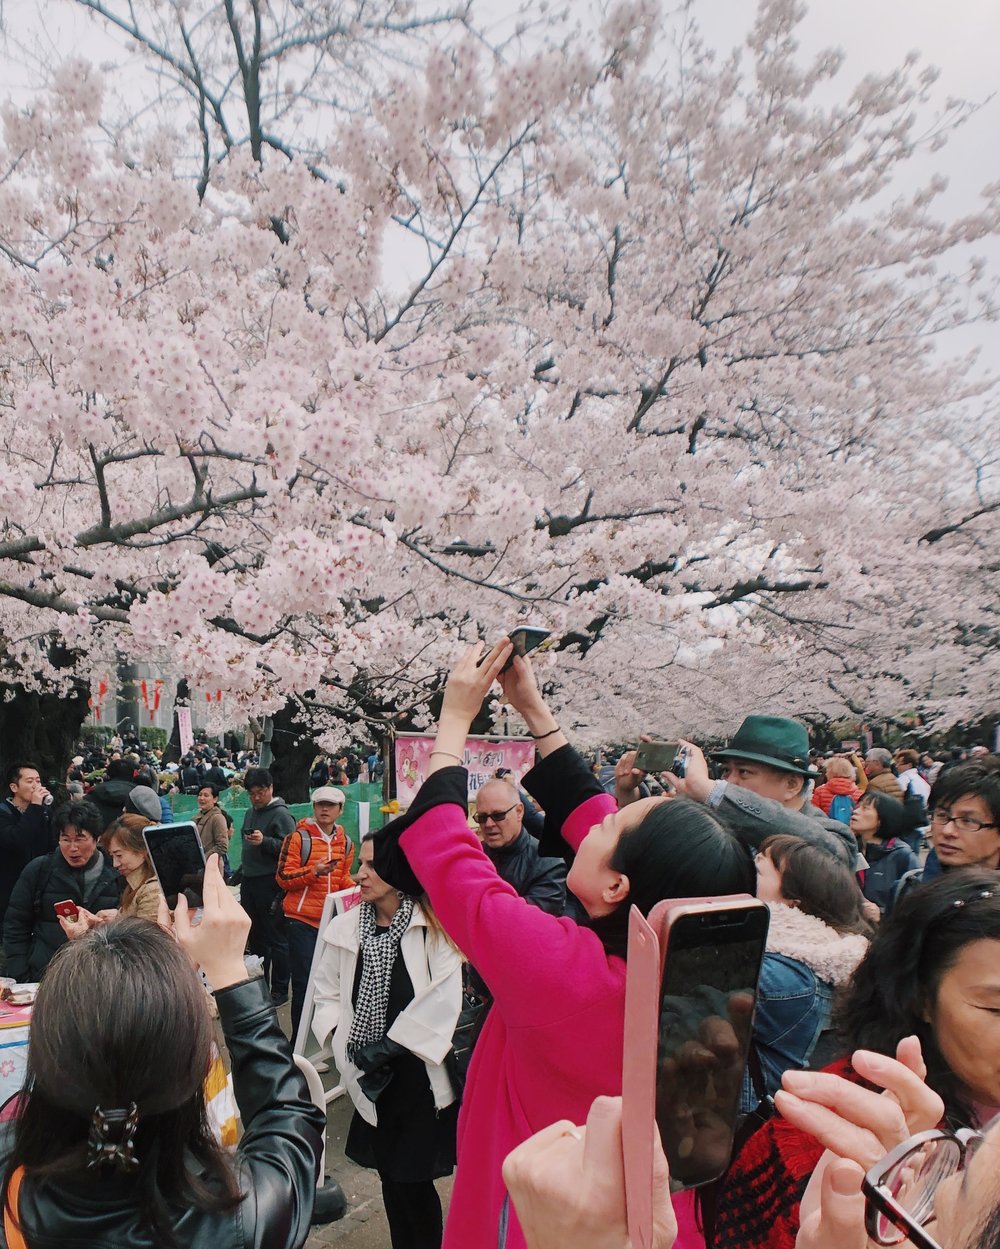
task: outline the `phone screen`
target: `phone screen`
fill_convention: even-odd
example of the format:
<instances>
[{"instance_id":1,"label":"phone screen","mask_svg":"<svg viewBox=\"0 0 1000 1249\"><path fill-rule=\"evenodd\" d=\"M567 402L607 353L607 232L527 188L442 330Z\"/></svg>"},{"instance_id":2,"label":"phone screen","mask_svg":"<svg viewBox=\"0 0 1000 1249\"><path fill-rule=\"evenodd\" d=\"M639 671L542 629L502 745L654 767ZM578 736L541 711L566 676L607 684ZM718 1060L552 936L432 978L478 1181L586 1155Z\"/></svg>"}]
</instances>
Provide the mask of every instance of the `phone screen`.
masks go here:
<instances>
[{"instance_id":1,"label":"phone screen","mask_svg":"<svg viewBox=\"0 0 1000 1249\"><path fill-rule=\"evenodd\" d=\"M660 1001L656 1093L656 1118L674 1189L694 1187L717 1178L729 1164L750 1040L757 985L766 940L768 913L765 907L708 911L678 917L670 928Z\"/></svg>"},{"instance_id":2,"label":"phone screen","mask_svg":"<svg viewBox=\"0 0 1000 1249\"><path fill-rule=\"evenodd\" d=\"M507 671L512 665L514 655L526 656L530 652L542 646L550 637L550 631L545 629L525 626L512 630L509 635L513 649L510 657L501 671Z\"/></svg>"},{"instance_id":3,"label":"phone screen","mask_svg":"<svg viewBox=\"0 0 1000 1249\"><path fill-rule=\"evenodd\" d=\"M663 772L672 770L677 754L679 742L650 742L640 743L636 750L636 757L634 766L646 772Z\"/></svg>"},{"instance_id":4,"label":"phone screen","mask_svg":"<svg viewBox=\"0 0 1000 1249\"><path fill-rule=\"evenodd\" d=\"M184 893L190 908L202 907L203 903L205 860L202 844L197 828L192 822L148 827L142 831L150 859L168 906L174 910L179 894Z\"/></svg>"}]
</instances>

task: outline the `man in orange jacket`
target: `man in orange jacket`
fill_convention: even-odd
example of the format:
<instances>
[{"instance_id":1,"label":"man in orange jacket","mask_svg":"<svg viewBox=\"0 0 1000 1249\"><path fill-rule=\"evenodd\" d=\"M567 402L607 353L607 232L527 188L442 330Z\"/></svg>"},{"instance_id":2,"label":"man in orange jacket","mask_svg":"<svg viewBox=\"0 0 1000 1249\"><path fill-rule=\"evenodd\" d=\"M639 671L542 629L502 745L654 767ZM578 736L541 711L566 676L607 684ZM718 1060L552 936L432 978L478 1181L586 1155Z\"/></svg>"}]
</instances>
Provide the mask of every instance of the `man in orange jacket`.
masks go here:
<instances>
[{"instance_id":1,"label":"man in orange jacket","mask_svg":"<svg viewBox=\"0 0 1000 1249\"><path fill-rule=\"evenodd\" d=\"M314 817L304 817L283 841L275 880L284 893L283 909L285 914L292 993L291 1015L293 1041L297 1032L324 903L327 895L349 887L354 883L350 871L354 856L354 847L343 827L336 823L343 810L345 794L339 789L327 786L317 789L312 796Z\"/></svg>"}]
</instances>

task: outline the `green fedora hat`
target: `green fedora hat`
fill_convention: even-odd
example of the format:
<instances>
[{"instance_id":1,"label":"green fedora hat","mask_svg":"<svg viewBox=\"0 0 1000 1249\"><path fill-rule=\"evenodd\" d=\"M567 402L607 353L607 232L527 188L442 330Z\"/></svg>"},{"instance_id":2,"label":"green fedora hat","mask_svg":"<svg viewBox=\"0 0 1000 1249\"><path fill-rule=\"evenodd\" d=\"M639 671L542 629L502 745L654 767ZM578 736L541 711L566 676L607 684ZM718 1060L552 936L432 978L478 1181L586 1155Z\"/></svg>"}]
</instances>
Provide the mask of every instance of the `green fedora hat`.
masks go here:
<instances>
[{"instance_id":1,"label":"green fedora hat","mask_svg":"<svg viewBox=\"0 0 1000 1249\"><path fill-rule=\"evenodd\" d=\"M712 753L714 759L736 758L759 762L776 769L795 773L808 777L815 777L819 773L809 765L809 743L806 729L796 721L787 718L762 715L752 715L745 718L738 731L726 748Z\"/></svg>"}]
</instances>

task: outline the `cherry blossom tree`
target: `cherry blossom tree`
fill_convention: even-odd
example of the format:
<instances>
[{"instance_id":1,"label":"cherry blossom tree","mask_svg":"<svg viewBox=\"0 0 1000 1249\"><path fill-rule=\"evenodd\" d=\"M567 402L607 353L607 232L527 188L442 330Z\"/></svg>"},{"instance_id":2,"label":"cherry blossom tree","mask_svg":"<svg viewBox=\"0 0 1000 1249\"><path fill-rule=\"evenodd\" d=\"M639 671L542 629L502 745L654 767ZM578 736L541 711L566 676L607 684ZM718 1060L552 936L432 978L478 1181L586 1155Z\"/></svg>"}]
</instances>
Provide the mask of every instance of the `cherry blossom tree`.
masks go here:
<instances>
[{"instance_id":1,"label":"cherry blossom tree","mask_svg":"<svg viewBox=\"0 0 1000 1249\"><path fill-rule=\"evenodd\" d=\"M935 344L949 329L996 315L995 282L974 251L1000 228L1000 182L959 220L937 214L940 179L904 194L897 179L918 148L940 144L969 108L933 105L934 73L915 59L819 102L842 68L835 52L803 65L794 38L800 5L763 0L747 44L717 58L699 37L695 4L669 19L641 0L616 5L598 29L491 48L465 9L418 16L394 3L352 14L317 3L188 5L85 0L156 69L157 98L123 122L94 66L67 60L28 108L5 107L0 165L0 623L6 679L58 693L124 659L168 666L198 690L222 689L243 716L288 706L319 732L330 716L381 724L426 722L431 691L461 642L527 621L551 627L558 645L540 666L566 721L586 741L656 726L670 732L727 730L750 708L814 715L919 705L940 722L984 712L997 666L997 449L994 384L971 356L952 358ZM70 668L49 661L53 643L75 657Z\"/></svg>"}]
</instances>

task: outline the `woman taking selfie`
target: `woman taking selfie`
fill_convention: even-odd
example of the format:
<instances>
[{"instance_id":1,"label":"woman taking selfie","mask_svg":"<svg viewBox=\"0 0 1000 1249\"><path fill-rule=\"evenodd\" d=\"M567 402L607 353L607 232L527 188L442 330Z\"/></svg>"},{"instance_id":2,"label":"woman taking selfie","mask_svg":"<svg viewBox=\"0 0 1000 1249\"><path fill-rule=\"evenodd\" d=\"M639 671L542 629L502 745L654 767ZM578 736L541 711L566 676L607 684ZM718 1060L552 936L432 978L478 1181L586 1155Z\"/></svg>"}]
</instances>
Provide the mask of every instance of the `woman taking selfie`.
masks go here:
<instances>
[{"instance_id":1,"label":"woman taking selfie","mask_svg":"<svg viewBox=\"0 0 1000 1249\"><path fill-rule=\"evenodd\" d=\"M250 921L224 885L216 856L210 857L205 876L203 919L192 927L183 895L178 901L173 938L158 925L128 918L100 927L59 951L41 984L34 1008L22 1108L17 1119L0 1125L0 1151L7 1245L12 1246L127 1245L136 1249L262 1249L299 1249L308 1234L326 1118L311 1102L262 980L248 980L242 956ZM233 1158L227 1157L206 1129L202 1082L209 1065L213 1029L195 962L212 982L246 1130ZM159 920L170 924L164 904Z\"/></svg>"},{"instance_id":2,"label":"woman taking selfie","mask_svg":"<svg viewBox=\"0 0 1000 1249\"><path fill-rule=\"evenodd\" d=\"M502 881L468 825L467 773L459 765L470 726L512 649L507 640L494 647L477 666L482 644L471 647L452 671L446 689L428 778L407 814L375 835L375 868L383 879L413 894L425 890L447 933L484 978L495 1000L474 1051L459 1122L458 1169L445 1232L445 1245L458 1249L495 1243L504 1192L501 1169L505 1154L536 1130L561 1118L582 1122L595 1095L621 1092L628 909L633 902L645 915L663 898L753 891L755 875L749 851L701 805L683 800L644 799L618 811L614 800L602 790L585 762L568 744L535 684L530 664L519 656L501 679L505 700L519 710L543 759L524 782L576 854L566 882L587 913L585 926L539 911ZM525 1244L515 1219L506 1240L511 1249Z\"/></svg>"}]
</instances>

